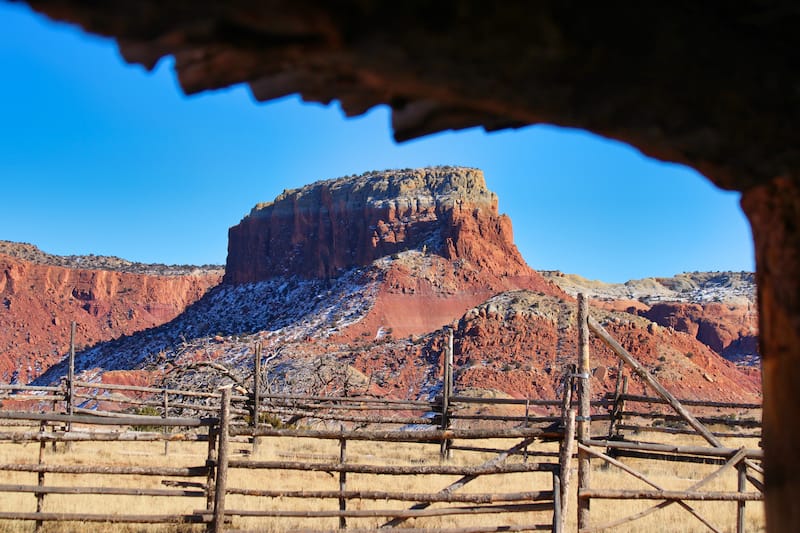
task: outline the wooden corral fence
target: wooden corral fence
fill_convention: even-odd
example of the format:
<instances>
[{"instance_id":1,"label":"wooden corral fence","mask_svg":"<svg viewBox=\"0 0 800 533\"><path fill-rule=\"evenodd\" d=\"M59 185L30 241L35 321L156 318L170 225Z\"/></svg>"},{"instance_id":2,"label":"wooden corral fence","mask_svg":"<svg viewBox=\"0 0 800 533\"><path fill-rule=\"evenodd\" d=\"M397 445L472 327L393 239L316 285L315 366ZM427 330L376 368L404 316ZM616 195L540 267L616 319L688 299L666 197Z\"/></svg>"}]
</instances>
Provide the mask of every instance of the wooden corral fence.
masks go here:
<instances>
[{"instance_id":1,"label":"wooden corral fence","mask_svg":"<svg viewBox=\"0 0 800 533\"><path fill-rule=\"evenodd\" d=\"M573 412L568 408L571 386L566 386L564 399L530 400L461 397L453 394L452 339L445 359L443 393L431 402L369 397L269 394L262 391L259 372L260 348L256 348L254 381L248 394L236 394L230 385L212 393L77 381L71 369L61 387L2 386L3 400L29 410L0 411L0 443L39 444L32 461L0 463L0 475L7 479L13 472L37 476L34 483L0 483L0 492L26 494L36 501L35 511L3 510L0 519L34 521L37 530L48 521L205 525L208 531L224 531L242 524L254 528L273 527L287 519L305 519L312 529L407 526L410 519L424 529L426 519L446 518L451 526L435 528L461 533L483 531L565 530L572 448L562 446L564 432L574 434ZM104 464L99 457L88 464L76 464L69 458L83 442L165 442L164 454L173 453L166 444L205 442L206 456L192 464L177 466L151 466L146 455L138 465ZM142 496L180 501L184 512L151 513L147 501L130 500L125 513L49 510L49 500L56 496L92 497ZM260 458L258 453L283 449L283 442L302 440L332 442L339 450L334 458L321 455ZM485 417L485 427L458 408L482 403L487 405L518 404L525 407L525 415ZM268 482L290 472L321 473L337 485L326 489L324 484L298 488ZM425 460L398 461L381 455L382 445L415 444L435 452ZM522 475L530 481L509 483L520 490L497 491L490 479ZM159 412L157 416L132 415L111 409L112 404L140 411L146 407ZM402 478L430 479L416 484L425 490L403 490ZM134 487L123 480L126 476L157 480ZM537 416L531 406L549 406L556 415ZM242 485L243 473L251 477L257 472L258 486ZM352 453L357 444L369 443L370 453ZM543 440L556 443L545 452L534 444ZM385 479L367 489L362 478ZM464 492L480 482L493 489ZM279 421L288 419L305 421L283 428ZM478 517L488 518L492 525L474 525ZM47 449L47 442L60 446L59 454ZM448 460L457 449L459 460Z\"/></svg>"},{"instance_id":2,"label":"wooden corral fence","mask_svg":"<svg viewBox=\"0 0 800 533\"><path fill-rule=\"evenodd\" d=\"M538 439L561 439L562 431L533 428L400 430L396 429L322 429L272 428L261 425L255 428L232 415L230 388L223 388L220 395L221 405L217 416L205 418L134 416L103 417L94 415L3 411L0 416L7 430L0 432L0 441L19 443L38 443L38 461L0 463L2 475L24 472L38 475L36 484L0 483L0 492L26 493L36 498L36 511L0 511L0 519L34 521L39 526L48 521L180 524L206 524L208 531L223 531L233 518L306 519L338 518L341 529L351 520L382 518L384 527L396 526L412 518L442 517L524 513L534 521L512 526L510 530L562 530L561 494L562 472L569 472L569 456L559 458L568 466L562 470L558 459L533 461L534 453L529 452L527 461L508 461ZM47 443L80 443L95 442L201 441L207 443L207 458L191 466L164 466L101 464L75 464L69 461L69 453L45 454ZM518 439L517 443L478 464L425 463L396 465L380 460L368 463L351 461L347 454L348 444L356 441L434 444L457 441L471 442L488 439ZM129 513L47 512L47 500L51 495L96 496L145 496L180 499L195 499L199 503L190 512L150 514L146 507L131 505ZM234 442L250 442L253 438L333 440L339 444L338 460L259 460L241 456L232 448ZM317 488L289 490L268 482L258 487L232 484L235 470L265 471L264 480L274 479L268 472L282 471L321 472L338 477L338 489L324 490ZM553 489L510 492L458 493L458 489L481 477L536 472L550 477ZM386 476L385 488L396 486L391 477L429 476L432 492L410 493L405 491L349 489L352 475ZM146 488L114 485L124 476L146 476L160 480L164 488ZM266 498L279 501L301 499L307 502L305 508L262 508L257 500ZM351 508L353 500L376 502L397 501L401 506ZM253 504L249 509L227 503L233 495L244 497ZM53 475L72 474L73 482L68 485L49 482ZM496 527L464 527L453 531L493 531ZM456 476L456 480L439 487L441 476ZM152 431L161 428L178 429L172 432ZM34 425L29 430L19 428L23 424ZM131 429L145 427L152 430L144 432ZM73 481L79 476L87 480Z\"/></svg>"},{"instance_id":3,"label":"wooden corral fence","mask_svg":"<svg viewBox=\"0 0 800 533\"><path fill-rule=\"evenodd\" d=\"M74 349L70 354L69 374L58 388L0 384L0 400L8 400L0 414L0 443L38 443L35 460L0 464L0 492L26 494L35 500L35 511L0 511L0 520L34 521L37 530L47 521L185 524L217 532L238 527L273 528L283 520L305 521L312 530L408 526L410 518L423 530L426 519L444 517L454 526L436 528L460 533L486 531L567 530L568 517L577 515L578 531L591 532L626 524L672 504L679 505L714 532L720 530L689 503L696 500L737 501L737 528L744 532L745 502L763 499L762 450L724 446L720 438L757 437L760 425L755 416L741 416L741 411L758 411L759 405L676 400L590 316L585 299L579 298L579 351L577 364L564 369L563 397L554 399L474 398L454 393L452 331L446 344L441 395L431 401L268 393L263 390L260 346L255 346L253 379L239 395L229 386L210 392L85 382L74 379ZM93 442L163 442L166 456L171 442L197 443L206 451L198 460L177 466L153 466L144 455L141 464L70 463L70 444ZM626 458L717 464L720 468L683 491L668 490L625 462ZM592 399L590 385L589 331L607 343L621 359L615 393ZM133 497L125 513L49 510L48 499L55 496ZM649 499L657 503L643 511L599 523L590 521L591 500ZM620 470L651 487L647 490L626 490L593 485L591 473L601 463ZM538 482L512 491L465 492L460 489L503 476L536 475ZM399 462L379 454L383 446L404 443L438 451L427 460ZM267 461L260 457L299 440L332 443L338 453L299 455L273 453ZM701 434L709 446L676 445L641 441L640 435L649 434ZM293 487L274 481L291 473L322 473L334 486ZM154 513L135 496L181 501L180 512ZM738 490L725 492L701 489L730 470L738 472ZM655 396L630 395L624 367L654 390ZM470 415L468 407L481 406L517 406L519 414ZM6 483L1 480L15 472L36 475L36 483ZM425 477L425 491L402 490L402 479ZM159 481L138 486L116 482L126 477ZM244 474L260 473L258 486L243 484ZM577 452L577 489L571 487L572 459ZM360 482L367 477L382 479L378 489ZM696 407L712 415L695 417L684 406ZM370 443L369 454L353 452L360 443ZM489 525L473 525L478 517L494 517ZM156 414L145 416L120 412L124 408ZM290 419L297 423L283 428L280 421ZM732 409L738 416L719 414Z\"/></svg>"},{"instance_id":4,"label":"wooden corral fence","mask_svg":"<svg viewBox=\"0 0 800 533\"><path fill-rule=\"evenodd\" d=\"M724 446L721 437L749 439L760 437L760 421L753 416L696 416L687 409L686 405L719 412L724 409L760 411L760 405L748 404L678 400L588 313L588 303L582 294L578 296L579 350L580 405L578 419L578 530L583 533L606 530L629 523L674 504L679 505L710 530L717 532L722 530L691 504L696 501L722 501L737 502L736 533L745 533L746 502L763 500L764 472L760 464L763 454L761 449ZM603 435L593 435L589 422L595 418L587 400L590 396L590 373L589 332L600 338L620 359L617 386L612 399L608 431ZM720 467L684 490L668 490L620 459L625 457L658 461L716 464ZM609 520L607 515L602 523L592 523L590 509L592 499L654 500L654 505L629 515ZM592 459L599 460L608 467L617 468L648 485L649 489L625 490L601 487L591 484ZM653 432L699 436L708 443L704 446L679 445L640 441L638 434ZM702 489L730 471L738 472L737 491L711 491ZM627 369L654 393L655 397L628 394L627 377L623 377L623 367ZM712 425L727 429L714 431L708 428ZM643 409L630 408L637 405L648 405ZM663 407L670 408L665 414ZM753 489L748 491L748 482Z\"/></svg>"}]
</instances>

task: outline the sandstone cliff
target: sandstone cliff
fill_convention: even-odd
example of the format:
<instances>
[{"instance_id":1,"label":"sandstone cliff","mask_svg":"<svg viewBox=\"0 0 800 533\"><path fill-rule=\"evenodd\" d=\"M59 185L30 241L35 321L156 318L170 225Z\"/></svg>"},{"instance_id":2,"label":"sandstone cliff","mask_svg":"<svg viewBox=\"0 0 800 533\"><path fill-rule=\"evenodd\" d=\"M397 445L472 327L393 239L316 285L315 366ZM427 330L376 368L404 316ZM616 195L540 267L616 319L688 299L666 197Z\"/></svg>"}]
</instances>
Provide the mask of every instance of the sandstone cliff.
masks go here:
<instances>
[{"instance_id":1,"label":"sandstone cliff","mask_svg":"<svg viewBox=\"0 0 800 533\"><path fill-rule=\"evenodd\" d=\"M298 275L306 277L331 278L343 269L370 264L374 260L402 251L415 249L439 255L448 260L467 260L498 275L528 275L532 272L520 255L513 242L510 219L498 213L496 196L486 188L481 170L456 167L438 167L425 169L377 172L318 182L299 189L284 192L272 202L257 205L238 225L230 229L225 283L257 282L278 275Z\"/></svg>"},{"instance_id":2,"label":"sandstone cliff","mask_svg":"<svg viewBox=\"0 0 800 533\"><path fill-rule=\"evenodd\" d=\"M0 250L16 255L0 254L0 381L18 380L23 383L38 376L61 358L68 351L70 322L76 321L78 349L149 328L171 320L220 281L222 273L219 269L184 269L180 267L162 267L161 272L172 272L172 275L139 274L123 270L127 268L137 271L156 269L157 265L141 265L111 258L99 258L102 263L114 262L117 270L107 270L54 266L47 263L95 265L98 258L74 256L70 258L47 255L30 245L1 242Z\"/></svg>"}]
</instances>

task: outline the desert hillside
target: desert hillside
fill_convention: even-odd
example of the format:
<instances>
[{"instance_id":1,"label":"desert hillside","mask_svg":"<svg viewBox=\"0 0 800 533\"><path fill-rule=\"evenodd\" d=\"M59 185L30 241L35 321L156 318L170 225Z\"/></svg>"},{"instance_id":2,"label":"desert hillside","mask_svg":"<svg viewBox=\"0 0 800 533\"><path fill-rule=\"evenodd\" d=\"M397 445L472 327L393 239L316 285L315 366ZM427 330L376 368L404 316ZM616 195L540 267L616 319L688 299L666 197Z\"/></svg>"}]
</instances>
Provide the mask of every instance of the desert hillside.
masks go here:
<instances>
[{"instance_id":1,"label":"desert hillside","mask_svg":"<svg viewBox=\"0 0 800 533\"><path fill-rule=\"evenodd\" d=\"M258 204L230 233L225 280L171 320L148 331L91 347L78 354L77 367L85 379L101 379L109 371L132 370L149 376L150 381L185 387L211 387L222 377L209 362L243 378L252 372L254 344L261 343L270 389L276 392L361 393L409 398L430 398L439 390L445 327L455 330L456 389L488 388L512 396L555 396L566 364L574 359L576 340L574 286L558 283L558 274L544 276L528 267L514 245L510 219L497 211L497 200L479 170L459 167L439 167L422 169L376 172L318 182L280 195L274 201ZM757 401L761 392L757 375L727 361L692 333L674 325L663 326L644 315L656 307L631 290L618 298L594 292L592 313L677 394L724 400ZM599 391L611 386L616 364L611 354L596 342L593 374ZM62 362L44 373L40 382L55 381L66 371ZM687 292L680 283L664 282L660 291Z\"/></svg>"}]
</instances>

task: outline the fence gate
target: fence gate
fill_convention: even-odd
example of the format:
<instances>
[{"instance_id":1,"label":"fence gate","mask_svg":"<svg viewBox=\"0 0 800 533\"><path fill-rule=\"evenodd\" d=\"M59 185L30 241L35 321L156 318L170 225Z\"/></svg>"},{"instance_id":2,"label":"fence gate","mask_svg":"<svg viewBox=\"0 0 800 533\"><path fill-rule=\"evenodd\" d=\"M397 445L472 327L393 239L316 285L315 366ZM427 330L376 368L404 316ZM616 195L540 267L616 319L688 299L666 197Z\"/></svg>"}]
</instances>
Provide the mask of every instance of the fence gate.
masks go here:
<instances>
[{"instance_id":1,"label":"fence gate","mask_svg":"<svg viewBox=\"0 0 800 533\"><path fill-rule=\"evenodd\" d=\"M738 533L745 533L745 502L763 500L763 470L758 463L764 455L761 449L736 448L724 446L721 436L753 438L759 434L736 432L714 433L703 422L745 427L759 426L756 422L714 418L701 419L693 415L683 404L687 402L697 406L719 409L728 407L750 409L758 409L759 405L699 401L681 402L668 391L588 313L588 303L582 294L578 296L580 364L577 376L582 379L578 437L579 471L578 504L578 530L583 533L605 530L626 524L673 505L679 505L711 531L723 531L692 503L699 501L736 502L736 528ZM621 360L616 390L612 399L610 422L605 438L590 436L588 427L591 416L589 408L589 331L605 343ZM715 469L686 488L676 490L663 486L641 471L621 461L620 456L646 460L719 465ZM651 500L659 502L623 517L592 523L590 509L592 500ZM644 489L603 488L592 480L591 459L599 460L608 468L618 469L648 487ZM625 411L634 402L670 407L671 415L657 415L671 422L673 427L643 427L623 423L625 417L649 418L653 413ZM666 434L693 435L701 437L707 444L702 446L667 443L633 441L625 439L624 430L661 432ZM627 395L627 379L622 376L622 363L655 393L656 398ZM708 490L709 485L716 483L726 474L730 476L736 471L737 490ZM748 491L748 482L755 490Z\"/></svg>"}]
</instances>

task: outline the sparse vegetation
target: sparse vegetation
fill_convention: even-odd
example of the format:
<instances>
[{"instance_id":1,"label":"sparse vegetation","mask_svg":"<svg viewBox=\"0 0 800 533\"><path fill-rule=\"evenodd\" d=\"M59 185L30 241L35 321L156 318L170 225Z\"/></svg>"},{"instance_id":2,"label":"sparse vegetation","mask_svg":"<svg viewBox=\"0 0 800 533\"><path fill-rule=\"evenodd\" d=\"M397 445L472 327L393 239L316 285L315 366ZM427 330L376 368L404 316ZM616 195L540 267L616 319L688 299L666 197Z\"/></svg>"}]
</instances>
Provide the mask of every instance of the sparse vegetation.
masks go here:
<instances>
[{"instance_id":1,"label":"sparse vegetation","mask_svg":"<svg viewBox=\"0 0 800 533\"><path fill-rule=\"evenodd\" d=\"M145 406L135 409L135 414L139 416L161 416L161 413L158 408L151 406ZM136 425L132 426L133 431L149 432L160 431L161 427L150 425L143 425Z\"/></svg>"}]
</instances>

